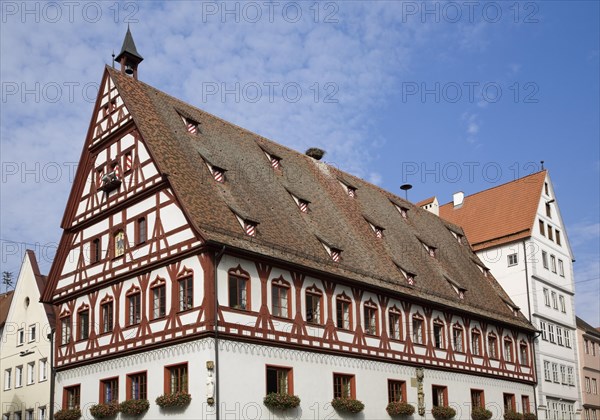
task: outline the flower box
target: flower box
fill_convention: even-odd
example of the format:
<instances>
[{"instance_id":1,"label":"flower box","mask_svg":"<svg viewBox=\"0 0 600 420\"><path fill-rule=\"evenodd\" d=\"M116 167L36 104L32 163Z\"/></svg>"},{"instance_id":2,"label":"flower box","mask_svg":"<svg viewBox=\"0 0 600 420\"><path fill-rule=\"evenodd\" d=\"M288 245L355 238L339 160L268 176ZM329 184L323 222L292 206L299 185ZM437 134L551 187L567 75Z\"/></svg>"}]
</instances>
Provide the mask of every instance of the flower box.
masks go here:
<instances>
[{"instance_id":1,"label":"flower box","mask_svg":"<svg viewBox=\"0 0 600 420\"><path fill-rule=\"evenodd\" d=\"M451 419L456 415L456 411L452 408L447 406L434 406L431 411L432 412L432 416L437 420L447 420Z\"/></svg>"},{"instance_id":2,"label":"flower box","mask_svg":"<svg viewBox=\"0 0 600 420\"><path fill-rule=\"evenodd\" d=\"M155 403L162 408L168 408L183 407L188 405L191 401L191 395L186 392L177 392L170 394L164 394L156 398Z\"/></svg>"},{"instance_id":3,"label":"flower box","mask_svg":"<svg viewBox=\"0 0 600 420\"><path fill-rule=\"evenodd\" d=\"M64 409L58 411L54 413L54 419L57 420L76 420L80 419L82 414L81 413L80 409Z\"/></svg>"},{"instance_id":4,"label":"flower box","mask_svg":"<svg viewBox=\"0 0 600 420\"><path fill-rule=\"evenodd\" d=\"M386 410L390 416L394 417L401 416L408 416L412 415L415 411L415 407L407 402L392 402L387 405Z\"/></svg>"},{"instance_id":5,"label":"flower box","mask_svg":"<svg viewBox=\"0 0 600 420\"><path fill-rule=\"evenodd\" d=\"M336 411L353 413L357 413L361 412L364 408L364 404L360 401L355 399L349 398L337 398L332 400L331 405Z\"/></svg>"},{"instance_id":6,"label":"flower box","mask_svg":"<svg viewBox=\"0 0 600 420\"><path fill-rule=\"evenodd\" d=\"M131 416L138 416L142 414L149 409L149 401L146 399L133 399L127 400L122 402L119 407L121 413Z\"/></svg>"},{"instance_id":7,"label":"flower box","mask_svg":"<svg viewBox=\"0 0 600 420\"><path fill-rule=\"evenodd\" d=\"M476 407L471 410L471 416L472 420L487 420L491 419L492 415L493 415L491 411L486 409L482 407Z\"/></svg>"},{"instance_id":8,"label":"flower box","mask_svg":"<svg viewBox=\"0 0 600 420\"><path fill-rule=\"evenodd\" d=\"M104 418L113 417L117 415L119 411L119 404L116 402L112 402L110 403L102 403L94 405L90 407L90 413L93 417L98 418Z\"/></svg>"},{"instance_id":9,"label":"flower box","mask_svg":"<svg viewBox=\"0 0 600 420\"><path fill-rule=\"evenodd\" d=\"M265 396L263 401L265 406L272 409L277 410L284 410L296 408L300 405L300 399L298 396L281 393L270 393L266 396Z\"/></svg>"}]
</instances>

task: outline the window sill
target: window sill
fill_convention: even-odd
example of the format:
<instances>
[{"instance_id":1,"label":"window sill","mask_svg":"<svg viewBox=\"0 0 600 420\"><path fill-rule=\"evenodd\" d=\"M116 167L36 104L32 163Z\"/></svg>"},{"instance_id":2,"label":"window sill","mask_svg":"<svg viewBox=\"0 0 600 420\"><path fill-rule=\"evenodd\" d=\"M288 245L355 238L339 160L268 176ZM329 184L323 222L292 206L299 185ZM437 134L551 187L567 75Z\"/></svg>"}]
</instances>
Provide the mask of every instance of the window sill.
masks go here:
<instances>
[{"instance_id":1,"label":"window sill","mask_svg":"<svg viewBox=\"0 0 600 420\"><path fill-rule=\"evenodd\" d=\"M176 312L178 313L176 314L181 314L192 311L197 308L193 307L189 307L191 308L181 309Z\"/></svg>"}]
</instances>

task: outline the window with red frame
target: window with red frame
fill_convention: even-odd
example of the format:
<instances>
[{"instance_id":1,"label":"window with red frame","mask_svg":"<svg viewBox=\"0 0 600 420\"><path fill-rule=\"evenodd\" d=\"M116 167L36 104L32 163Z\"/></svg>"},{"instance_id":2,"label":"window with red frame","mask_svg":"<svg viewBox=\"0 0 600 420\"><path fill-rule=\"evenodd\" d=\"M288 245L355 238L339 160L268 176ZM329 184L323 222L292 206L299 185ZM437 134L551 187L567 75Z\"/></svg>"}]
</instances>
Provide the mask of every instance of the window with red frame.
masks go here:
<instances>
[{"instance_id":1,"label":"window with red frame","mask_svg":"<svg viewBox=\"0 0 600 420\"><path fill-rule=\"evenodd\" d=\"M307 289L305 294L306 308L306 319L308 323L315 324L321 324L321 311L322 293L318 289L314 288L312 289Z\"/></svg>"},{"instance_id":2,"label":"window with red frame","mask_svg":"<svg viewBox=\"0 0 600 420\"><path fill-rule=\"evenodd\" d=\"M113 331L113 301L111 300L105 302L101 304L101 323L102 321L101 330L102 333L107 333Z\"/></svg>"},{"instance_id":3,"label":"window with red frame","mask_svg":"<svg viewBox=\"0 0 600 420\"><path fill-rule=\"evenodd\" d=\"M352 329L351 304L351 299L343 295L338 295L336 301L336 309L337 327L341 329L348 330Z\"/></svg>"},{"instance_id":4,"label":"window with red frame","mask_svg":"<svg viewBox=\"0 0 600 420\"><path fill-rule=\"evenodd\" d=\"M127 298L127 315L128 325L133 325L139 323L141 320L141 295L139 291L128 293Z\"/></svg>"},{"instance_id":5,"label":"window with red frame","mask_svg":"<svg viewBox=\"0 0 600 420\"><path fill-rule=\"evenodd\" d=\"M100 389L101 395L100 402L105 404L113 402L118 402L118 377L106 379L100 381Z\"/></svg>"},{"instance_id":6,"label":"window with red frame","mask_svg":"<svg viewBox=\"0 0 600 420\"><path fill-rule=\"evenodd\" d=\"M405 381L392 380L388 380L388 403L397 402L406 402L406 385Z\"/></svg>"},{"instance_id":7,"label":"window with red frame","mask_svg":"<svg viewBox=\"0 0 600 420\"><path fill-rule=\"evenodd\" d=\"M432 398L433 406L448 406L448 401L447 388L448 387L444 386L433 385L432 388Z\"/></svg>"},{"instance_id":8,"label":"window with red frame","mask_svg":"<svg viewBox=\"0 0 600 420\"><path fill-rule=\"evenodd\" d=\"M292 369L287 367L267 366L266 371L266 393L288 394L292 395L293 393Z\"/></svg>"},{"instance_id":9,"label":"window with red frame","mask_svg":"<svg viewBox=\"0 0 600 420\"><path fill-rule=\"evenodd\" d=\"M351 398L355 398L355 379L354 375L334 374L334 398L345 398L343 399Z\"/></svg>"},{"instance_id":10,"label":"window with red frame","mask_svg":"<svg viewBox=\"0 0 600 420\"><path fill-rule=\"evenodd\" d=\"M375 335L378 333L377 328L377 306L372 302L370 301L365 303L363 309L364 314L365 333Z\"/></svg>"},{"instance_id":11,"label":"window with red frame","mask_svg":"<svg viewBox=\"0 0 600 420\"><path fill-rule=\"evenodd\" d=\"M187 363L171 366L166 368L166 373L167 387L166 392L170 394L180 392L188 392L188 367Z\"/></svg>"},{"instance_id":12,"label":"window with red frame","mask_svg":"<svg viewBox=\"0 0 600 420\"><path fill-rule=\"evenodd\" d=\"M127 375L127 399L139 400L142 399L147 399L147 372L140 372Z\"/></svg>"},{"instance_id":13,"label":"window with red frame","mask_svg":"<svg viewBox=\"0 0 600 420\"><path fill-rule=\"evenodd\" d=\"M273 280L271 289L272 291L272 314L273 316L289 318L290 314L289 298L290 290L289 284L282 280Z\"/></svg>"},{"instance_id":14,"label":"window with red frame","mask_svg":"<svg viewBox=\"0 0 600 420\"><path fill-rule=\"evenodd\" d=\"M484 392L483 390L475 389L471 389L471 400L472 408L478 408L476 407L485 408Z\"/></svg>"},{"instance_id":15,"label":"window with red frame","mask_svg":"<svg viewBox=\"0 0 600 420\"><path fill-rule=\"evenodd\" d=\"M179 300L179 311L185 311L193 308L193 276L188 276L178 280Z\"/></svg>"},{"instance_id":16,"label":"window with red frame","mask_svg":"<svg viewBox=\"0 0 600 420\"><path fill-rule=\"evenodd\" d=\"M402 319L401 312L397 308L393 308L389 310L389 338L397 340L402 340Z\"/></svg>"},{"instance_id":17,"label":"window with red frame","mask_svg":"<svg viewBox=\"0 0 600 420\"><path fill-rule=\"evenodd\" d=\"M80 406L80 385L75 385L73 386L64 387L63 392L63 409L78 409Z\"/></svg>"}]
</instances>

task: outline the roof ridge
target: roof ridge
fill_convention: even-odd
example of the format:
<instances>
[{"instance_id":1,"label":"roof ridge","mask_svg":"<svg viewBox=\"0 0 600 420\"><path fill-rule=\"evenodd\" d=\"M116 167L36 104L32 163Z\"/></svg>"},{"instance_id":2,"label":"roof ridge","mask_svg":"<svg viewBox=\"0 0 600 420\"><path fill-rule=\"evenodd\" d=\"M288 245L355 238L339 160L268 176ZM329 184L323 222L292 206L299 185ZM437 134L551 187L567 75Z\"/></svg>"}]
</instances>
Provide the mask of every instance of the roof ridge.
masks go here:
<instances>
[{"instance_id":1,"label":"roof ridge","mask_svg":"<svg viewBox=\"0 0 600 420\"><path fill-rule=\"evenodd\" d=\"M465 199L471 197L499 188L506 186L513 183L520 182L526 179L534 176L538 176L542 173L547 173L548 169L544 169L539 171L511 181L508 181L502 184L496 185L492 187L472 193L472 194L465 195ZM453 200L446 203L439 206L441 207L446 206L453 203Z\"/></svg>"}]
</instances>

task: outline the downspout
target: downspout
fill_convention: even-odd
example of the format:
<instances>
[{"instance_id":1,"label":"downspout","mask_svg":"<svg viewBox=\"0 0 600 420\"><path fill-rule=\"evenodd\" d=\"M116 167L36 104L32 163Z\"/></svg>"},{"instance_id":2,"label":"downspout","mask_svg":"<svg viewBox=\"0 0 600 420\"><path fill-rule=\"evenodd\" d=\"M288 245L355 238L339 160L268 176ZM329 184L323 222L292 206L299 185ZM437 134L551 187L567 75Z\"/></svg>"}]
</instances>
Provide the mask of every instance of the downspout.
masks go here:
<instances>
[{"instance_id":1,"label":"downspout","mask_svg":"<svg viewBox=\"0 0 600 420\"><path fill-rule=\"evenodd\" d=\"M219 341L218 308L218 262L224 253L227 245L223 245L222 249L218 252L215 252L214 269L214 329L215 351L215 397L216 405L215 410L216 420L220 420L220 384L219 377L220 373L219 364Z\"/></svg>"},{"instance_id":2,"label":"downspout","mask_svg":"<svg viewBox=\"0 0 600 420\"><path fill-rule=\"evenodd\" d=\"M523 241L524 259L526 282L527 303L528 309L528 317L531 324L532 322L531 299L530 293L529 280L527 261L526 241ZM536 377L536 383L533 387L534 408L536 416L538 415L537 388L537 366L535 345L535 341L540 333L539 330L532 341L532 352L533 366Z\"/></svg>"},{"instance_id":3,"label":"downspout","mask_svg":"<svg viewBox=\"0 0 600 420\"><path fill-rule=\"evenodd\" d=\"M49 413L48 419L54 419L54 410L55 378L54 355L54 342L55 328L52 328L50 333L46 336L50 341L50 349L51 347L50 355L50 395L48 414Z\"/></svg>"}]
</instances>

